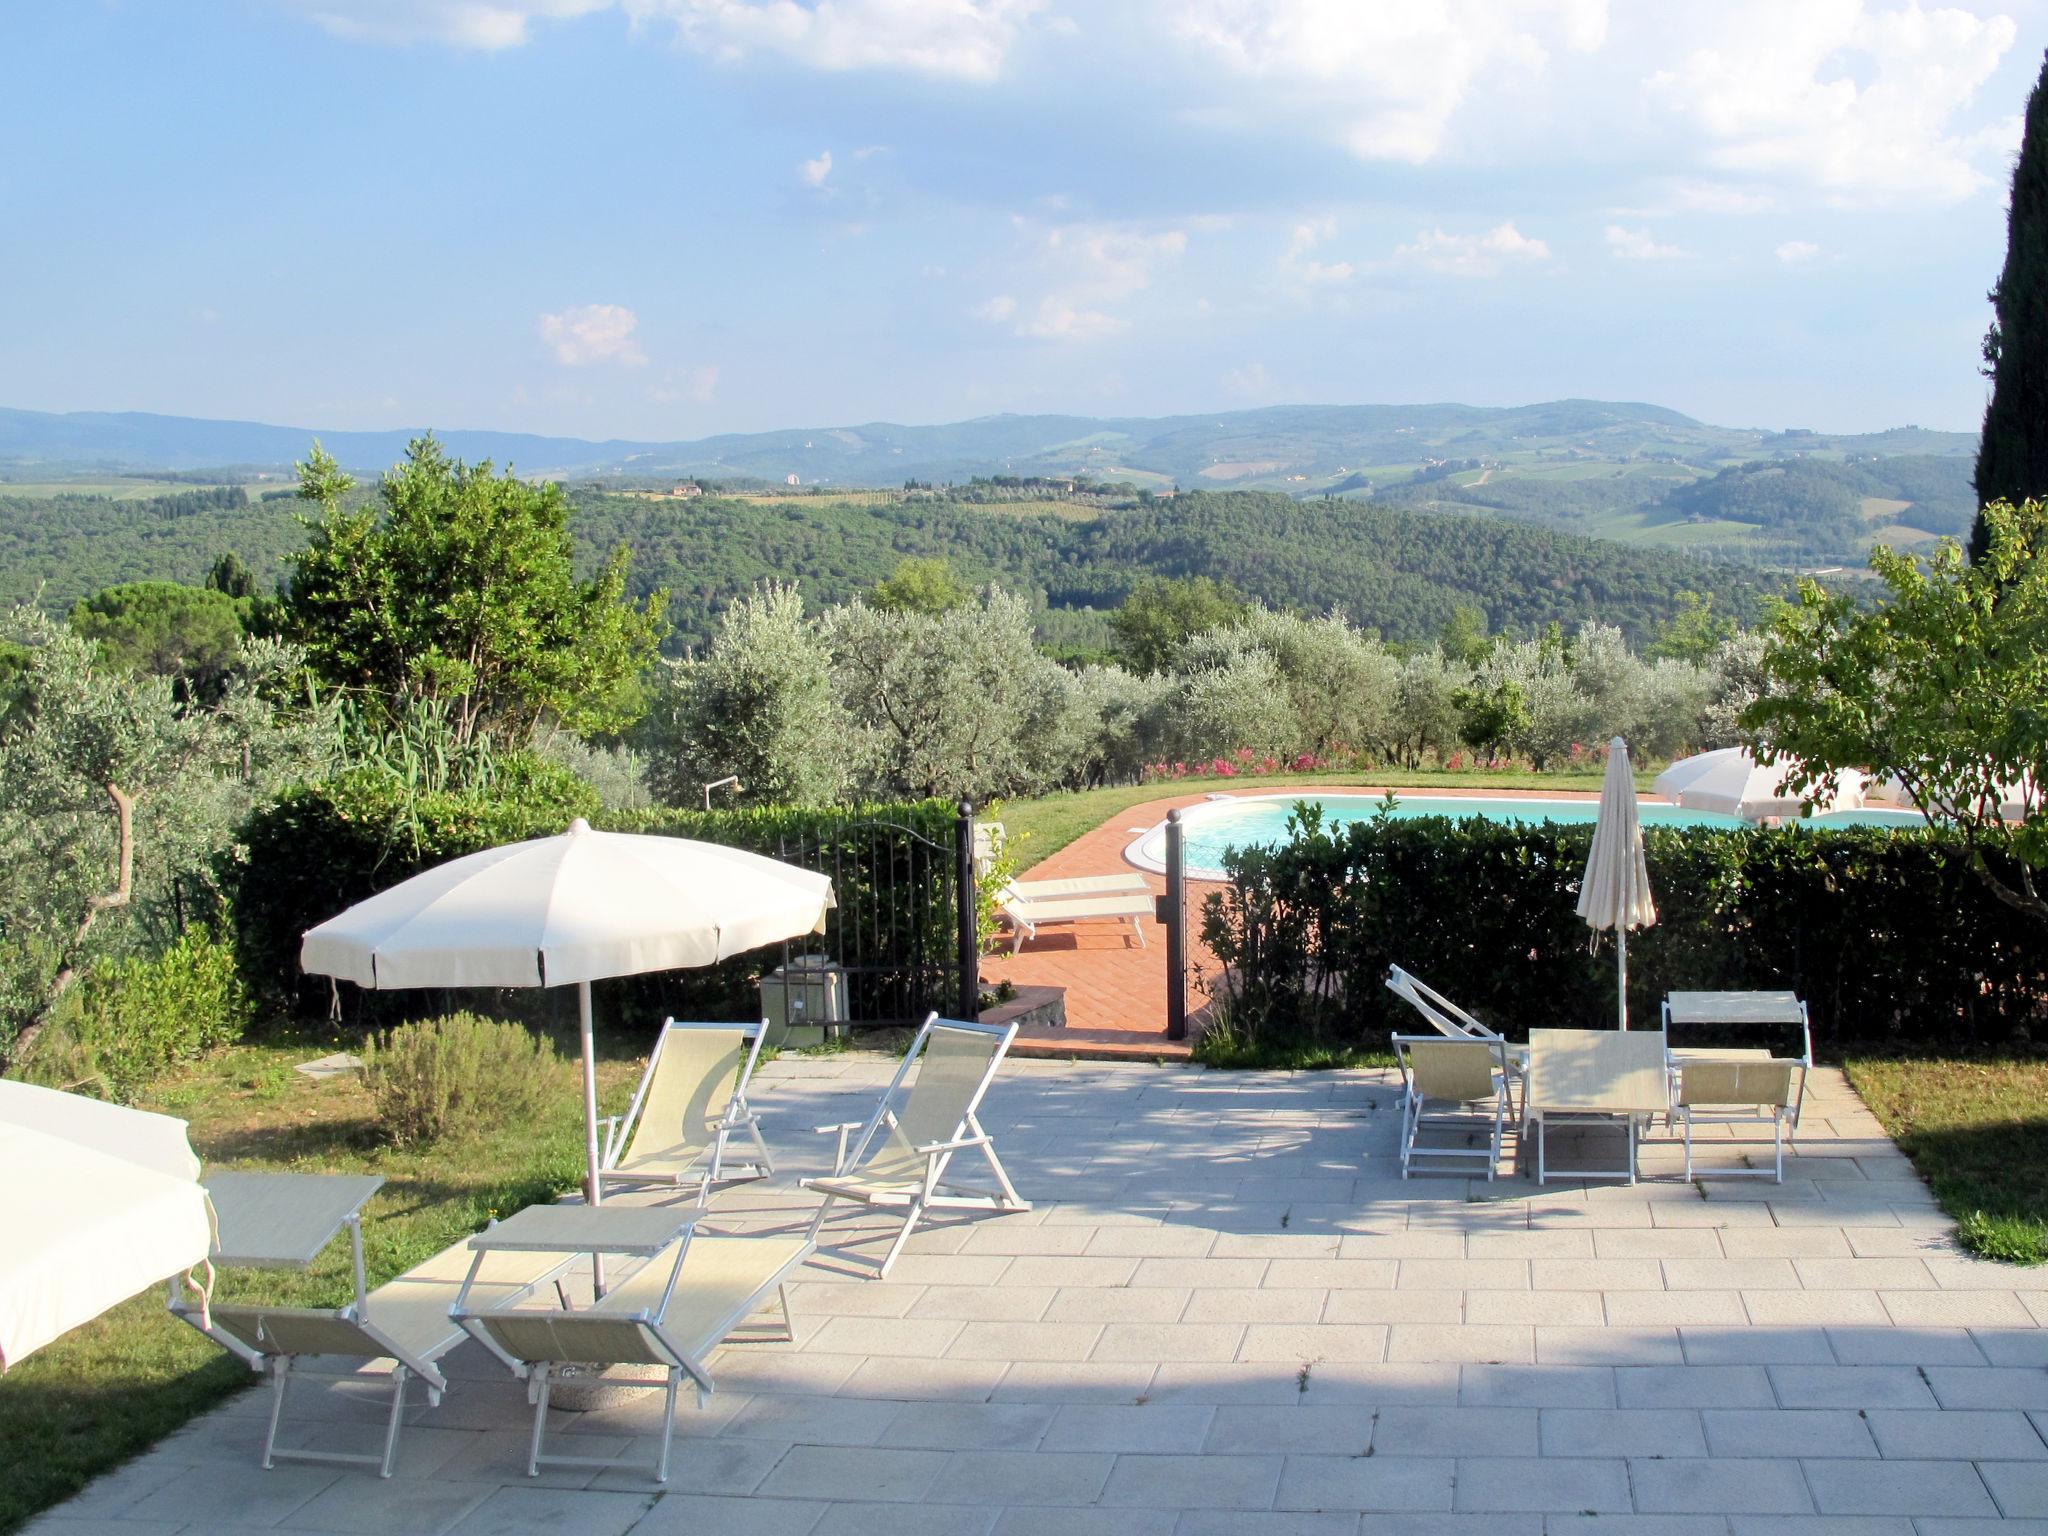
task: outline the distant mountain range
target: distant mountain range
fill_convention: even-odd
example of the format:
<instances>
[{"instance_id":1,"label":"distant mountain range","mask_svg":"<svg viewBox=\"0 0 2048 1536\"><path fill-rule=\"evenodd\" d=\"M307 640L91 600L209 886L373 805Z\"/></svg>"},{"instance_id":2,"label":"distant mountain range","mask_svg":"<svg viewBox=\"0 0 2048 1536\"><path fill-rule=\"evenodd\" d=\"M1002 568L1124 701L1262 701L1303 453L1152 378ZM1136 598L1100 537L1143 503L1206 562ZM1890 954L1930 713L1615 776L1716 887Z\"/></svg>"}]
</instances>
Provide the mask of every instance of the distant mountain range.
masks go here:
<instances>
[{"instance_id":1,"label":"distant mountain range","mask_svg":"<svg viewBox=\"0 0 2048 1536\"><path fill-rule=\"evenodd\" d=\"M1435 405L1286 406L1163 418L1000 415L929 427L880 423L723 435L691 441L602 441L476 430L439 430L448 451L467 460L487 459L528 473L568 477L685 475L869 486L994 474L1084 474L1151 485L1259 487L1304 492L1382 486L1436 460L1680 462L1709 472L1740 462L1790 453L1834 456L1965 455L1974 452L1975 436L1910 428L1843 436L1714 427L1652 404L1570 400L1508 408ZM0 468L13 474L109 470L277 469L301 458L315 437L348 468L373 472L391 465L423 428L358 432L122 412L50 413L0 408Z\"/></svg>"}]
</instances>

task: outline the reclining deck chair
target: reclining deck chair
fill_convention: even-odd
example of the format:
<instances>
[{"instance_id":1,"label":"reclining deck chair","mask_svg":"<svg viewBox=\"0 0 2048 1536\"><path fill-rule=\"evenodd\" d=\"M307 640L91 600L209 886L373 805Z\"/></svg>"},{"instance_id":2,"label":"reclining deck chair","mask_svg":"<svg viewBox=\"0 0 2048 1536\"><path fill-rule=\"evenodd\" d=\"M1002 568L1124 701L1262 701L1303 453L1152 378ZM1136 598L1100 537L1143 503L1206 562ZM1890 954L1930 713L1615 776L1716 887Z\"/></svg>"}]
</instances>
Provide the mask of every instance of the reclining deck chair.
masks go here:
<instances>
[{"instance_id":1,"label":"reclining deck chair","mask_svg":"<svg viewBox=\"0 0 2048 1536\"><path fill-rule=\"evenodd\" d=\"M669 1019L665 1023L627 1115L608 1119L599 1175L606 1189L698 1184L698 1204L707 1203L715 1183L727 1177L762 1178L774 1173L774 1164L746 1095L767 1033L767 1023L742 1025L682 1023ZM759 1161L727 1165L728 1140L742 1132L750 1137Z\"/></svg>"},{"instance_id":2,"label":"reclining deck chair","mask_svg":"<svg viewBox=\"0 0 2048 1536\"><path fill-rule=\"evenodd\" d=\"M839 1135L833 1174L802 1179L801 1185L825 1195L810 1229L815 1239L836 1200L843 1200L903 1213L903 1224L877 1269L884 1278L927 1210L984 1210L1014 1214L1031 1208L1015 1191L976 1112L1015 1034L1017 1025L997 1026L941 1019L935 1012L928 1017L869 1120L816 1128ZM947 1176L953 1157L971 1148L982 1154L996 1182L995 1190L959 1184ZM915 1081L904 1086L915 1069Z\"/></svg>"},{"instance_id":3,"label":"reclining deck chair","mask_svg":"<svg viewBox=\"0 0 2048 1536\"><path fill-rule=\"evenodd\" d=\"M1453 1040L1475 1040L1502 1044L1510 1081L1521 1085L1525 1108L1527 1088L1528 1048L1508 1042L1501 1033L1489 1027L1399 966L1390 966L1384 985L1413 1009L1439 1034Z\"/></svg>"},{"instance_id":4,"label":"reclining deck chair","mask_svg":"<svg viewBox=\"0 0 2048 1536\"><path fill-rule=\"evenodd\" d=\"M1506 1045L1499 1040L1449 1040L1434 1036L1395 1036L1391 1037L1404 1088L1400 1174L1407 1180L1414 1158L1485 1158L1487 1181L1495 1180L1509 1105L1511 1076ZM1484 1130L1485 1146L1418 1146L1419 1137L1431 1115L1467 1131Z\"/></svg>"},{"instance_id":5,"label":"reclining deck chair","mask_svg":"<svg viewBox=\"0 0 2048 1536\"><path fill-rule=\"evenodd\" d=\"M665 1402L659 1453L648 1469L657 1483L666 1483L678 1390L685 1376L696 1385L700 1408L715 1388L705 1360L774 1294L782 1312L779 1332L750 1332L742 1338L795 1340L784 1283L815 1249L810 1234L715 1235L691 1229L588 1307L573 1310L492 1303L472 1287L455 1308L460 1322L526 1382L535 1408L527 1474L537 1477L542 1464L615 1470L633 1465L624 1459L547 1454L544 1437L553 1379L564 1364L657 1366L664 1374L655 1380L609 1379L606 1384L664 1390Z\"/></svg>"},{"instance_id":6,"label":"reclining deck chair","mask_svg":"<svg viewBox=\"0 0 2048 1536\"><path fill-rule=\"evenodd\" d=\"M358 1229L355 1256L356 1300L333 1310L215 1303L205 1310L174 1294L169 1310L271 1379L274 1392L260 1465L268 1470L278 1459L374 1466L382 1478L390 1478L410 1380L416 1377L426 1385L429 1405L437 1405L450 1383L438 1367L442 1356L468 1336L449 1311L464 1288L474 1256L463 1239L365 1295ZM280 1449L275 1445L290 1381L306 1357L326 1356L366 1362L390 1358L392 1391L381 1456L312 1449ZM570 1262L561 1254L520 1253L491 1253L470 1294L492 1306L531 1293Z\"/></svg>"},{"instance_id":7,"label":"reclining deck chair","mask_svg":"<svg viewBox=\"0 0 2048 1536\"><path fill-rule=\"evenodd\" d=\"M1803 1095L1806 1066L1798 1059L1748 1055L1719 1058L1691 1054L1678 1066L1673 1112L1684 1129L1685 1180L1694 1181L1693 1132L1694 1123L1771 1125L1774 1157L1772 1169L1713 1169L1714 1177L1768 1177L1783 1183L1784 1145L1788 1125L1796 1126L1798 1104Z\"/></svg>"}]
</instances>

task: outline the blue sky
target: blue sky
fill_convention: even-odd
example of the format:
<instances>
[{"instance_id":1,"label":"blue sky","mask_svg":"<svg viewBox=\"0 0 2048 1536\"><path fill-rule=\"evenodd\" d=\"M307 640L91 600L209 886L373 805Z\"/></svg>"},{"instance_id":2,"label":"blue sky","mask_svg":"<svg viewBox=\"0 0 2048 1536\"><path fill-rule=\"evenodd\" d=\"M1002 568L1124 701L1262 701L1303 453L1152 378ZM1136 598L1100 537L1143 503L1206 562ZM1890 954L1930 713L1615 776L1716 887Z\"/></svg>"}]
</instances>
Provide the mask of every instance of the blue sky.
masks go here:
<instances>
[{"instance_id":1,"label":"blue sky","mask_svg":"<svg viewBox=\"0 0 2048 1536\"><path fill-rule=\"evenodd\" d=\"M340 428L427 425L654 438L867 420L940 421L1000 411L1151 415L1297 401L1514 403L1574 395L1655 401L1727 425L1975 428L1983 403L1976 353L2003 250L2004 194L2021 110L2048 41L2048 0L1942 7L1885 0L811 0L9 0L0 25L0 404L43 409L138 409Z\"/></svg>"}]
</instances>

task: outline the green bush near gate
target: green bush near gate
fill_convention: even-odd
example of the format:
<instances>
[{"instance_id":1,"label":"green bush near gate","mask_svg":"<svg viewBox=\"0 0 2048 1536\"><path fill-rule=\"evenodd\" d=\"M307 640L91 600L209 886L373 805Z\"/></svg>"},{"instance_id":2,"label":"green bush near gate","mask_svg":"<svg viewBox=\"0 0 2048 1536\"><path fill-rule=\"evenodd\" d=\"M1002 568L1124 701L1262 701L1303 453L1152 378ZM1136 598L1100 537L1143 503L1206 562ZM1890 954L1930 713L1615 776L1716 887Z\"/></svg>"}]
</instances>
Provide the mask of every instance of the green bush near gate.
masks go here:
<instances>
[{"instance_id":1,"label":"green bush near gate","mask_svg":"<svg viewBox=\"0 0 2048 1536\"><path fill-rule=\"evenodd\" d=\"M903 975L925 964L951 972L959 918L949 881L930 878L931 868L952 866L957 807L940 800L836 807L765 807L695 811L657 807L605 810L585 784L552 765L535 762L509 774L501 767L490 788L421 796L404 793L382 775L349 775L293 793L255 815L242 832L247 859L237 873L232 902L246 977L263 998L303 1013L325 1007L327 983L298 974L299 937L308 928L377 892L441 862L505 843L557 834L579 815L601 830L682 837L736 847L816 868L834 876L836 902L819 949L855 959L887 956ZM759 1005L749 983L765 962L757 953L692 975L686 993L648 991L646 1005L719 1007L743 1015ZM898 978L864 971L853 984L886 991ZM855 996L856 1017L881 1017L875 996ZM871 830L876 823L913 834Z\"/></svg>"},{"instance_id":2,"label":"green bush near gate","mask_svg":"<svg viewBox=\"0 0 2048 1536\"><path fill-rule=\"evenodd\" d=\"M1204 902L1203 938L1232 974L1225 1009L1234 1037L1278 1048L1305 1042L1370 1049L1421 1024L1381 983L1390 964L1408 969L1489 1024L1516 1038L1535 1026L1605 1026L1615 1015L1613 941L1603 937L1595 954L1575 909L1592 827L1384 816L1329 829L1315 805L1299 804L1288 845L1234 850L1226 858L1227 885ZM1967 866L1960 845L1930 831L1647 828L1646 856L1660 921L1629 937L1630 1011L1636 1021L1653 1024L1669 990L1791 988L1810 1004L1817 1043L1891 1042L1930 1047L2004 1045L2039 1027L2048 998L2048 958L2036 921L1999 902Z\"/></svg>"}]
</instances>

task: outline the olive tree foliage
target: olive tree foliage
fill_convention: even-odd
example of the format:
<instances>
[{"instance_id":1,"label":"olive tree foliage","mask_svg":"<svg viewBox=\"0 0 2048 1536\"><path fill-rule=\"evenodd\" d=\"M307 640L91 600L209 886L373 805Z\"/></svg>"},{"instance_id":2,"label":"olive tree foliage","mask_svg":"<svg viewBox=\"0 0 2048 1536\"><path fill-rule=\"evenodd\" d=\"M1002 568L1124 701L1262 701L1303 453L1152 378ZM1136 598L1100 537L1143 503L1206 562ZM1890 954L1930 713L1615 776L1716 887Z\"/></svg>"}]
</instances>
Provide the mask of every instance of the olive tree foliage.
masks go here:
<instances>
[{"instance_id":1,"label":"olive tree foliage","mask_svg":"<svg viewBox=\"0 0 2048 1536\"><path fill-rule=\"evenodd\" d=\"M1441 761L1457 748L1460 740L1459 691L1471 677L1468 666L1450 660L1442 649L1434 647L1405 656L1399 663L1389 724L1388 757L1403 766L1415 769L1431 758Z\"/></svg>"},{"instance_id":2,"label":"olive tree foliage","mask_svg":"<svg viewBox=\"0 0 2048 1536\"><path fill-rule=\"evenodd\" d=\"M860 762L848 753L855 725L842 701L823 624L806 617L802 600L794 586L764 585L725 609L703 656L658 664L650 687L648 713L634 737L653 793L669 804L699 804L703 786L733 774L741 780L733 795L746 804L830 804L855 785Z\"/></svg>"},{"instance_id":3,"label":"olive tree foliage","mask_svg":"<svg viewBox=\"0 0 2048 1536\"><path fill-rule=\"evenodd\" d=\"M239 856L235 830L258 803L328 767L337 737L332 709L304 691L302 655L294 647L269 640L246 640L209 701L182 699L174 681L109 662L96 644L25 605L0 618L0 638L22 650L25 665L0 688L0 843L9 853L0 864L0 1071L16 1067L28 1055L77 976L98 956L162 943L173 935L179 918L204 917L215 900L221 867Z\"/></svg>"},{"instance_id":4,"label":"olive tree foliage","mask_svg":"<svg viewBox=\"0 0 2048 1536\"><path fill-rule=\"evenodd\" d=\"M1742 724L1757 734L1759 760L1787 765L1790 784L1803 795L1830 788L1845 767L1897 778L1923 814L1959 833L1976 874L2005 903L2048 923L2048 902L2039 873L2048 861L2048 505L2030 500L2018 507L1994 501L1979 513L1983 552L1973 563L1948 539L1924 562L1878 545L1869 561L1886 592L1872 607L1802 581L1798 602L1780 606L1771 623L1763 662L1766 690L1742 715Z\"/></svg>"}]
</instances>

